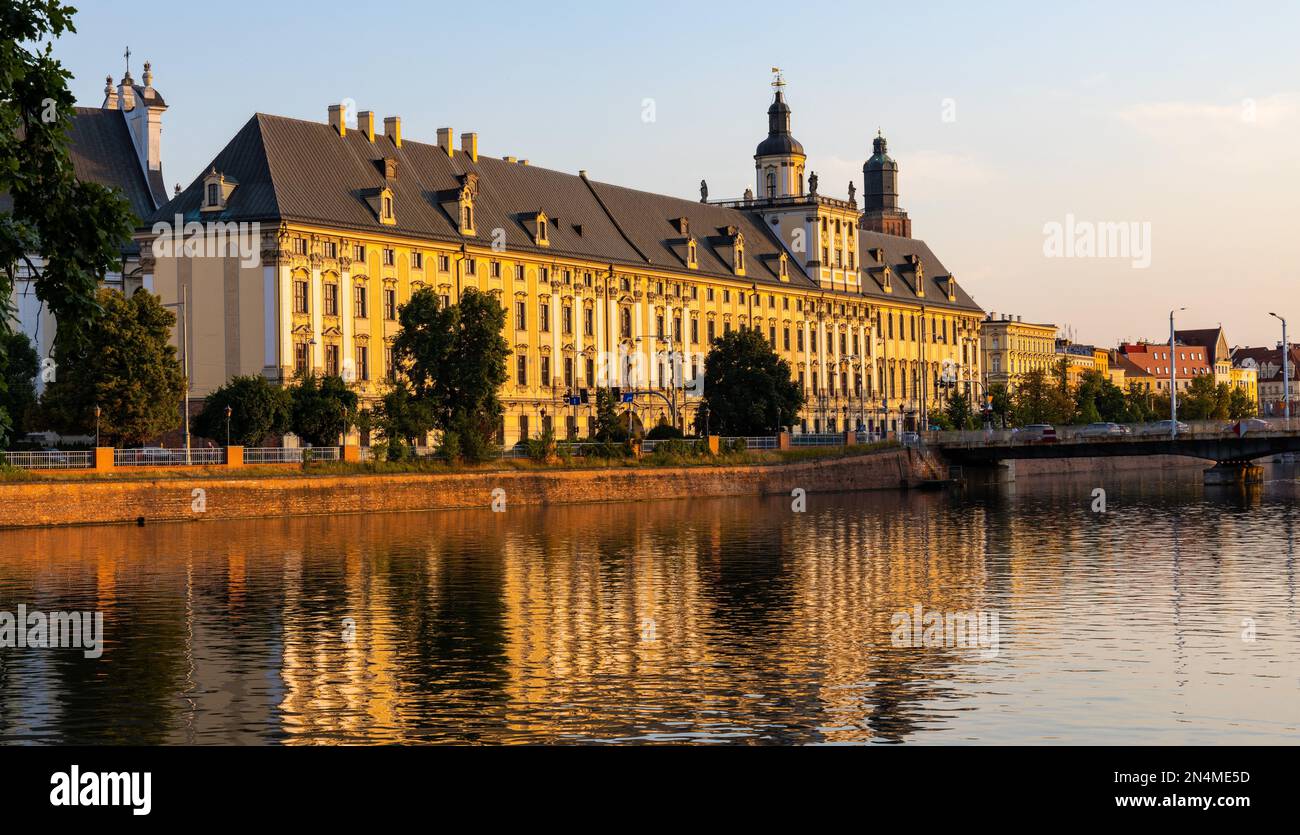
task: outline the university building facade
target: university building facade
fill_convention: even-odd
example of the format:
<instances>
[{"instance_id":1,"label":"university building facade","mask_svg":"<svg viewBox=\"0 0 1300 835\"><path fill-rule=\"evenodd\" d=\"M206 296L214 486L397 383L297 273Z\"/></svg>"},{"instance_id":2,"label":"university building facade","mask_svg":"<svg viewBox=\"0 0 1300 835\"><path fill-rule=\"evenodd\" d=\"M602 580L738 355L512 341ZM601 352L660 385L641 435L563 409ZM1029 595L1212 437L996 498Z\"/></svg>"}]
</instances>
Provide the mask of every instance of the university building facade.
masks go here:
<instances>
[{"instance_id":1,"label":"university building facade","mask_svg":"<svg viewBox=\"0 0 1300 835\"><path fill-rule=\"evenodd\" d=\"M363 401L375 401L387 390L399 307L418 289L430 288L449 303L470 286L497 296L507 312L505 336L511 347L500 440L509 445L549 427L560 436L589 434L597 387L620 387L645 427L666 419L690 430L699 401L695 388L711 340L736 328L757 328L788 363L808 398L795 432L900 431L916 427L942 400L941 374L971 392L981 378L979 328L984 314L924 242L911 238L911 221L898 205L898 168L879 135L863 170L863 204L850 183L847 198L824 195L790 126L791 114L779 78L765 138L755 152L755 186L739 199L709 200L704 182L699 202L634 190L529 165L526 160L479 155L477 135L440 129L436 145L403 140L399 117L386 118L380 132L373 112L359 112L355 129L347 125L342 106L331 106L325 124L258 114L247 122L200 177L154 214L139 235L143 283L168 303L185 302L183 333L195 396L204 396L236 375L259 374L286 384L298 373L338 374L355 386ZM567 398L589 390L590 405L572 406Z\"/></svg>"}]
</instances>

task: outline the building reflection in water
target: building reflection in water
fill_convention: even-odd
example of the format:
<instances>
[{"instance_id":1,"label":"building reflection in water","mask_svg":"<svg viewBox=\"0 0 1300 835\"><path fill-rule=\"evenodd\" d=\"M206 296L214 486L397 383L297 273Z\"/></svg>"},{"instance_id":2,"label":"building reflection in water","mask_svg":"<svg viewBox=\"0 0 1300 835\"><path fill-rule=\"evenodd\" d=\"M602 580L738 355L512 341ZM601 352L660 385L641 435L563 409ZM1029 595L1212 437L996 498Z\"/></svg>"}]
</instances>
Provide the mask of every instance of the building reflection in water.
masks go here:
<instances>
[{"instance_id":1,"label":"building reflection in water","mask_svg":"<svg viewBox=\"0 0 1300 835\"><path fill-rule=\"evenodd\" d=\"M7 741L206 743L722 741L808 743L1096 738L1079 724L1161 723L1174 734L1190 706L1208 734L1296 730L1294 700L1266 683L1300 656L1295 614L1294 497L1269 489L1246 497L1210 495L1195 484L1135 479L1111 482L1106 515L1089 512L1089 484L1061 481L998 492L810 495L807 513L792 513L788 498L700 501L314 518L0 533L0 609L103 610L107 647L98 661L74 651L0 650L0 739ZM964 648L891 646L891 617L919 606L937 612L996 612L1000 621L1000 652L991 659ZM1270 626L1271 644L1242 650L1235 631L1242 610ZM1235 732L1214 719L1249 702ZM1116 698L1129 701L1112 717L1096 706Z\"/></svg>"}]
</instances>

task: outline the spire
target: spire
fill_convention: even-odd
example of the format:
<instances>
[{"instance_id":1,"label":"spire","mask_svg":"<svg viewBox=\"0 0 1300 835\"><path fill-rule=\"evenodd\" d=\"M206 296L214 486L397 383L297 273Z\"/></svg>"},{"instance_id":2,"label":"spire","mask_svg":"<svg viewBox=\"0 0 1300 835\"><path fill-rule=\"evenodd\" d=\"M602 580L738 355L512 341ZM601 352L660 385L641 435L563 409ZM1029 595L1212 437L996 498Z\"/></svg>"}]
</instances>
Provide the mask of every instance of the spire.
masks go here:
<instances>
[{"instance_id":1,"label":"spire","mask_svg":"<svg viewBox=\"0 0 1300 835\"><path fill-rule=\"evenodd\" d=\"M771 85L774 89L774 99L768 110L769 130L768 136L757 148L755 157L776 155L781 156L796 155L802 157L804 153L802 146L791 134L791 110L784 97L784 89L786 84L779 68L771 68L774 76Z\"/></svg>"}]
</instances>

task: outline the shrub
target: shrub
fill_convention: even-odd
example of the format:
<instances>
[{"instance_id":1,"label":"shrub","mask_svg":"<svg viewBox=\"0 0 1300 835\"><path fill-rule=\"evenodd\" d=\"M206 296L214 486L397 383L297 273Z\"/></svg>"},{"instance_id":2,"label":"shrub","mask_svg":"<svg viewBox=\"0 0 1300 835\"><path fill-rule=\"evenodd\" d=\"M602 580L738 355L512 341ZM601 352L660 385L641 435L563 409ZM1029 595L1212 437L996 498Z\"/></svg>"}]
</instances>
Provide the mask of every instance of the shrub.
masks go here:
<instances>
[{"instance_id":1,"label":"shrub","mask_svg":"<svg viewBox=\"0 0 1300 835\"><path fill-rule=\"evenodd\" d=\"M659 423L645 434L645 440L656 440L679 439L684 437L683 433L675 427L667 423Z\"/></svg>"}]
</instances>

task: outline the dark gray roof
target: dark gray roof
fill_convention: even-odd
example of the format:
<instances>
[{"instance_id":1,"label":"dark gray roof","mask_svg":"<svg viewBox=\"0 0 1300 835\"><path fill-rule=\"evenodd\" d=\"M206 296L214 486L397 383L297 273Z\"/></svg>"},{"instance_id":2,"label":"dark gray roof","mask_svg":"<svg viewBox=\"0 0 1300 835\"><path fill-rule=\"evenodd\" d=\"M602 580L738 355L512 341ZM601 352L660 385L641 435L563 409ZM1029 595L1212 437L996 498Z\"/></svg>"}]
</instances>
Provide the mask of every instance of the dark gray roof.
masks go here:
<instances>
[{"instance_id":1,"label":"dark gray roof","mask_svg":"<svg viewBox=\"0 0 1300 835\"><path fill-rule=\"evenodd\" d=\"M685 217L698 246L698 275L732 279L729 227L745 236L747 281L777 285L781 245L758 214L591 181L587 178L481 155L476 163L458 149L450 159L439 146L404 139L400 148L379 134L372 143L357 129L340 138L330 125L257 113L251 118L208 166L237 182L225 209L212 220L310 223L341 230L369 230L457 244L467 240L458 231L454 194L467 174L478 175L475 243L491 245L495 229L502 229L507 251L571 256L633 269L646 266L685 271L686 236L673 223ZM895 275L895 294L886 294L868 278L865 282L867 296L905 298L912 293L907 255L920 254L928 283L925 302L931 306L979 309L960 288L956 304L948 302L940 281L948 272L922 241L861 232L863 266L867 266L867 248L882 245ZM199 218L202 196L202 175L155 213L154 218L169 220L179 211L187 221ZM365 197L386 185L393 189L396 225L381 224ZM549 217L549 246L538 246L525 222L541 210ZM792 257L788 262L790 287L817 287ZM387 158L396 161L396 179L387 182L377 161Z\"/></svg>"},{"instance_id":2,"label":"dark gray roof","mask_svg":"<svg viewBox=\"0 0 1300 835\"><path fill-rule=\"evenodd\" d=\"M76 175L80 180L95 183L120 190L129 202L138 219L142 220L151 216L156 206L153 194L140 162L123 113L119 110L77 107L71 121L68 135L70 154ZM159 179L158 188L163 187Z\"/></svg>"},{"instance_id":3,"label":"dark gray roof","mask_svg":"<svg viewBox=\"0 0 1300 835\"><path fill-rule=\"evenodd\" d=\"M864 273L863 291L866 296L878 299L892 299L923 303L928 307L958 309L983 312L957 279L956 300L949 303L947 295L947 280L951 273L939 260L924 241L864 230L859 232L859 250ZM925 295L923 299L916 296L916 271L909 257L914 255L919 257L925 288ZM883 269L886 265L890 268L892 292L887 294L883 288ZM878 264L873 260L871 249L883 249L883 263Z\"/></svg>"}]
</instances>

